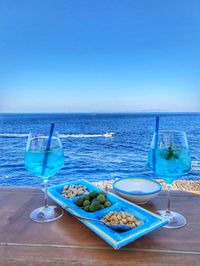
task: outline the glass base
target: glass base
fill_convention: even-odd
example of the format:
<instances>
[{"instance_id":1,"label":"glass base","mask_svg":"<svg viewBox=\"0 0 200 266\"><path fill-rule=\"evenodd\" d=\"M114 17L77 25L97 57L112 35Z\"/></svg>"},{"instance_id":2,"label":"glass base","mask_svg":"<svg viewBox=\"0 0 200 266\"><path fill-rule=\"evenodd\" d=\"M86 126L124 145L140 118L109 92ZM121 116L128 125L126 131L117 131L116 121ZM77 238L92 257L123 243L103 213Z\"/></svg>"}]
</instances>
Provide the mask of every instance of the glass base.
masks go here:
<instances>
[{"instance_id":1,"label":"glass base","mask_svg":"<svg viewBox=\"0 0 200 266\"><path fill-rule=\"evenodd\" d=\"M48 206L47 208L43 207L38 208L31 212L30 217L34 222L42 222L40 223L46 222L50 222L56 220L62 216L64 212L63 211L60 207L54 206Z\"/></svg>"},{"instance_id":2,"label":"glass base","mask_svg":"<svg viewBox=\"0 0 200 266\"><path fill-rule=\"evenodd\" d=\"M171 211L169 212L166 210L159 210L161 211L157 211L156 214L157 214L166 219L166 218L170 220L169 221L166 225L162 226L166 228L171 228L175 229L184 227L186 224L186 220L183 215L180 214L176 212Z\"/></svg>"}]
</instances>

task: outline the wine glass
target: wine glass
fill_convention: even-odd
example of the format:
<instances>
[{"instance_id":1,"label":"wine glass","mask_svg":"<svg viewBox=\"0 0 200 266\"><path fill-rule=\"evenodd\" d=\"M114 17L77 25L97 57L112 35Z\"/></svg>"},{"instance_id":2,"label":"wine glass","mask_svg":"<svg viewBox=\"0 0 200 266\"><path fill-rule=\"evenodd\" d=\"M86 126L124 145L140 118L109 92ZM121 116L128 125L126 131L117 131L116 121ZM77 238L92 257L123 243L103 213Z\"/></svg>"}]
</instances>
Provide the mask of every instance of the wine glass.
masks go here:
<instances>
[{"instance_id":1,"label":"wine glass","mask_svg":"<svg viewBox=\"0 0 200 266\"><path fill-rule=\"evenodd\" d=\"M44 207L38 208L31 213L30 216L31 219L36 222L49 222L57 219L63 215L63 211L60 207L54 206L48 206L48 195L47 191L48 187L48 179L57 173L61 169L64 164L64 154L61 142L57 133L52 134L50 143L49 140L49 136L46 135L30 133L28 139L24 158L24 162L25 166L29 172L36 176L41 178L44 183L45 191L45 202Z\"/></svg>"},{"instance_id":2,"label":"wine glass","mask_svg":"<svg viewBox=\"0 0 200 266\"><path fill-rule=\"evenodd\" d=\"M188 173L191 169L191 160L190 153L185 132L182 131L165 130L154 133L148 157L148 163L150 167L157 176L165 181L167 186L168 194L168 206L166 210L157 211L158 214L164 218L168 218L169 222L163 227L170 228L180 228L186 225L186 220L183 215L176 212L170 210L170 191L171 185L173 181Z\"/></svg>"}]
</instances>

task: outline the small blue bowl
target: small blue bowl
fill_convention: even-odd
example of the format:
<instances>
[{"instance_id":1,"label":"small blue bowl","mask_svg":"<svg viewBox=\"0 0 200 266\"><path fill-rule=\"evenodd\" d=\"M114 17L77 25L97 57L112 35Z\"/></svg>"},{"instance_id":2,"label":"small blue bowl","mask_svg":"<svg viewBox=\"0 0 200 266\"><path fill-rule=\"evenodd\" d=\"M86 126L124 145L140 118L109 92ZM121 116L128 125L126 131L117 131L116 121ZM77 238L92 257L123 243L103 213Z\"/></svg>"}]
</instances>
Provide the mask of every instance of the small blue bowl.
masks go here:
<instances>
[{"instance_id":1,"label":"small blue bowl","mask_svg":"<svg viewBox=\"0 0 200 266\"><path fill-rule=\"evenodd\" d=\"M148 202L150 200L156 197L162 189L162 188L161 184L152 179L141 177L132 177L128 178L122 178L117 180L113 182L113 187L117 194L122 197L128 200L137 204L144 204Z\"/></svg>"}]
</instances>

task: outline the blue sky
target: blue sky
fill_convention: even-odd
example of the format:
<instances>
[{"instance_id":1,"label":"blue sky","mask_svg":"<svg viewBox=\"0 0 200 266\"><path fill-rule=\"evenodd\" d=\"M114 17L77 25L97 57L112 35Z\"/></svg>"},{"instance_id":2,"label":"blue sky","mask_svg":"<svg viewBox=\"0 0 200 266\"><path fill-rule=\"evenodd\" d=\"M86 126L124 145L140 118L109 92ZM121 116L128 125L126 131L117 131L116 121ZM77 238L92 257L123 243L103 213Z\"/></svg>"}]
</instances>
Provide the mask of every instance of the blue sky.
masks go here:
<instances>
[{"instance_id":1,"label":"blue sky","mask_svg":"<svg viewBox=\"0 0 200 266\"><path fill-rule=\"evenodd\" d=\"M172 1L150 0L48 0L0 0L0 97L0 112L127 112L150 111L200 111L200 18L199 14L200 6L200 0L176 0Z\"/></svg>"}]
</instances>

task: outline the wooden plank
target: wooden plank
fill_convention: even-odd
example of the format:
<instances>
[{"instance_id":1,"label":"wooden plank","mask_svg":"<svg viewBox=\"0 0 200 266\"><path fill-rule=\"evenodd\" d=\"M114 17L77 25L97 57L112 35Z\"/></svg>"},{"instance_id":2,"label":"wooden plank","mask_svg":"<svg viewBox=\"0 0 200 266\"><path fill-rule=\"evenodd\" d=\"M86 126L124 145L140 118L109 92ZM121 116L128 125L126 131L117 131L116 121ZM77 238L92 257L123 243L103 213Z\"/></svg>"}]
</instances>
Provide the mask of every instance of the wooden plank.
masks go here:
<instances>
[{"instance_id":1,"label":"wooden plank","mask_svg":"<svg viewBox=\"0 0 200 266\"><path fill-rule=\"evenodd\" d=\"M30 212L43 204L43 194L33 188L33 193L27 193L28 190L22 191L17 188L15 192L9 193L9 189L6 193L0 193L1 209L0 236L0 243L15 243L65 245L76 245L74 246L84 245L97 247L104 247L108 248L109 246L95 234L72 216L67 213L60 219L51 223L40 224L32 222L29 217ZM175 250L200 251L200 241L199 220L200 211L199 196L189 194L182 196L177 192L172 195L172 207L174 210L184 214L188 221L188 225L184 228L177 230L172 230L161 228L143 237L128 245L127 248L148 249L168 249ZM166 196L160 196L155 199L149 204L144 206L152 211L166 207Z\"/></svg>"},{"instance_id":2,"label":"wooden plank","mask_svg":"<svg viewBox=\"0 0 200 266\"><path fill-rule=\"evenodd\" d=\"M21 186L0 186L0 192L3 193L13 193L13 192L17 193L21 192L22 194L22 192L25 193L42 193L41 190L41 188L39 187L22 186Z\"/></svg>"},{"instance_id":3,"label":"wooden plank","mask_svg":"<svg viewBox=\"0 0 200 266\"><path fill-rule=\"evenodd\" d=\"M153 252L147 252L120 250L116 251L112 249L107 250L97 249L90 249L64 248L35 247L17 246L0 246L0 259L1 257L0 266L13 266L11 265L19 266L56 266L66 265L71 266L75 265L78 266L84 265L91 266L119 266L140 265L140 266L147 265L151 266L157 265L161 265L165 266L170 265L195 265L199 265L200 255L180 254L161 253Z\"/></svg>"},{"instance_id":4,"label":"wooden plank","mask_svg":"<svg viewBox=\"0 0 200 266\"><path fill-rule=\"evenodd\" d=\"M177 230L172 230L161 228L137 240L118 251L113 250L109 245L102 240L95 234L72 216L67 213L60 219L54 222L42 224L32 222L29 217L30 212L34 209L41 206L44 200L44 194L37 188L19 188L15 187L9 188L0 188L1 213L0 228L0 266L30 266L34 265L36 266L83 265L93 266L98 265L104 266L119 265L149 265L199 265L200 253L200 232L199 228L200 212L199 196L191 193L180 193L176 191L172 191L172 207L174 210L184 214L188 221L187 227ZM143 206L151 211L166 208L166 192L162 192L159 196L148 204ZM50 200L50 203L55 203Z\"/></svg>"}]
</instances>

